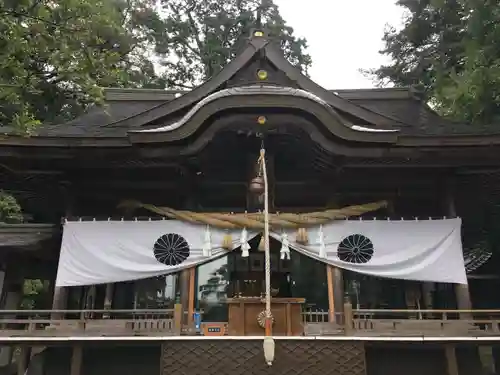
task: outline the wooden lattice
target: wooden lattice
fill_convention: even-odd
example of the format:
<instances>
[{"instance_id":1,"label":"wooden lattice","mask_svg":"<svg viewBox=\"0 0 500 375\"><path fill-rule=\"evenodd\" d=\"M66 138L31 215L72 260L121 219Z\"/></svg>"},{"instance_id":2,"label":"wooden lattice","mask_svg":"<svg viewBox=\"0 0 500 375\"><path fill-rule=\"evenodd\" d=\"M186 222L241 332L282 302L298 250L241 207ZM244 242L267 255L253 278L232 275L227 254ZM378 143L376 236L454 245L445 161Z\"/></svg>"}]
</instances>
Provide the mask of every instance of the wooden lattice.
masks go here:
<instances>
[{"instance_id":1,"label":"wooden lattice","mask_svg":"<svg viewBox=\"0 0 500 375\"><path fill-rule=\"evenodd\" d=\"M162 349L162 375L286 375L302 374L313 375L366 375L364 344L359 342L345 342L306 340L276 340L275 361L271 367L267 366L264 360L262 345L262 340L191 340L189 341L169 341L164 343Z\"/></svg>"}]
</instances>

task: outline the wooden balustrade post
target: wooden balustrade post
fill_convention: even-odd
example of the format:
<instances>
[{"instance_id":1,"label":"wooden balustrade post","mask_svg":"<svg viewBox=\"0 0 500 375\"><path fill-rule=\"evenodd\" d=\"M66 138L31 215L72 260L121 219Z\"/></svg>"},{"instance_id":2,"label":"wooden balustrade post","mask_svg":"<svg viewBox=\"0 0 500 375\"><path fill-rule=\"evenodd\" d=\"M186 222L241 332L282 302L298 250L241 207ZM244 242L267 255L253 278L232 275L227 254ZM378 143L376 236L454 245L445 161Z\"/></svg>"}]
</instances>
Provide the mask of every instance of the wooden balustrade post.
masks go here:
<instances>
[{"instance_id":1,"label":"wooden balustrade post","mask_svg":"<svg viewBox=\"0 0 500 375\"><path fill-rule=\"evenodd\" d=\"M353 314L353 310L351 301L347 298L346 299L344 303L344 326L345 334L348 335L352 335L354 329Z\"/></svg>"},{"instance_id":2,"label":"wooden balustrade post","mask_svg":"<svg viewBox=\"0 0 500 375\"><path fill-rule=\"evenodd\" d=\"M177 302L174 306L174 314L173 318L174 322L174 328L176 335L180 335L182 331L183 319L183 308L182 304L178 303Z\"/></svg>"}]
</instances>

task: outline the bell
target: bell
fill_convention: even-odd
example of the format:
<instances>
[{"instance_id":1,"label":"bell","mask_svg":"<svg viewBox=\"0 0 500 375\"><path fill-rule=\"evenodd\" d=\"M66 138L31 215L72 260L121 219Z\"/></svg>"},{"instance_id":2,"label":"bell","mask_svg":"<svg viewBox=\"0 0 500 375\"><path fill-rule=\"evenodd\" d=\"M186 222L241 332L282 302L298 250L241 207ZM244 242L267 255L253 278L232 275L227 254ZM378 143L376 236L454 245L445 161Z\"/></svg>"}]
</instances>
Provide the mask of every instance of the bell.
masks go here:
<instances>
[{"instance_id":1,"label":"bell","mask_svg":"<svg viewBox=\"0 0 500 375\"><path fill-rule=\"evenodd\" d=\"M256 194L260 194L264 193L264 179L260 176L255 176L250 182L249 189L251 193Z\"/></svg>"}]
</instances>

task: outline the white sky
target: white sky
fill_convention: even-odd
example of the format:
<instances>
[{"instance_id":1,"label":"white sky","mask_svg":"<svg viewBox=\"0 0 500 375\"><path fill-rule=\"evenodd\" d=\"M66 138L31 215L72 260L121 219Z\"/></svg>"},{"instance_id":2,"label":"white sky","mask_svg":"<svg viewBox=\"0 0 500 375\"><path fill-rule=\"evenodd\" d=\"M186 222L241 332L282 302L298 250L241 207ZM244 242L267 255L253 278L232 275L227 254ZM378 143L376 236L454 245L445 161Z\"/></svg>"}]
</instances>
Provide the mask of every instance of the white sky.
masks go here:
<instances>
[{"instance_id":1,"label":"white sky","mask_svg":"<svg viewBox=\"0 0 500 375\"><path fill-rule=\"evenodd\" d=\"M374 86L370 79L366 78L359 72L359 68L375 68L386 62L386 58L377 52L383 47L382 38L385 25L389 24L397 27L401 25L402 13L401 8L395 5L396 0L274 0L279 7L280 12L289 25L294 28L296 36L305 37L309 45L308 53L312 56L313 66L309 73L314 81L328 89L370 88Z\"/></svg>"}]
</instances>

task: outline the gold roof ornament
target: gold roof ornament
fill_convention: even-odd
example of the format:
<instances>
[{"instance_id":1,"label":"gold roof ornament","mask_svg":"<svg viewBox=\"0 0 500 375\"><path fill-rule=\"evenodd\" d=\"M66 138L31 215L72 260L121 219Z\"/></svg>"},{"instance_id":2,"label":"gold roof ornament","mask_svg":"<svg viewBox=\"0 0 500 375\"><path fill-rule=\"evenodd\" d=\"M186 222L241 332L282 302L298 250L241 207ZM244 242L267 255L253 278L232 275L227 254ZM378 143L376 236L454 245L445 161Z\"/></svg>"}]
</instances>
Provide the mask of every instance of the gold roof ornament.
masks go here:
<instances>
[{"instance_id":1,"label":"gold roof ornament","mask_svg":"<svg viewBox=\"0 0 500 375\"><path fill-rule=\"evenodd\" d=\"M261 80L266 80L268 77L268 72L266 70L260 69L257 72L257 77Z\"/></svg>"}]
</instances>

